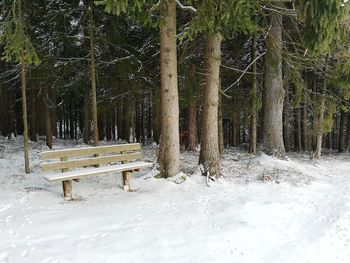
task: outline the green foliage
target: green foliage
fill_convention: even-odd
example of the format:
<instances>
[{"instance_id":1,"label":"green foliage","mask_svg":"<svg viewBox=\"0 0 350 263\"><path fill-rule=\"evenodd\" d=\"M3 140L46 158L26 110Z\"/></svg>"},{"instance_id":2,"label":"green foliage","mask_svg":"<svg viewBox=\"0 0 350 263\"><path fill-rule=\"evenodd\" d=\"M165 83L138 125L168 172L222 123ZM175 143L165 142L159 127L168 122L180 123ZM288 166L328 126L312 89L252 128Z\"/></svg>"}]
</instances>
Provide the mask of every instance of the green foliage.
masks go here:
<instances>
[{"instance_id":1,"label":"green foliage","mask_svg":"<svg viewBox=\"0 0 350 263\"><path fill-rule=\"evenodd\" d=\"M298 70L294 68L288 67L288 74L290 82L294 85L295 89L294 106L294 107L298 108L300 105L302 99L303 93L307 87L306 88L306 84L301 75L299 70Z\"/></svg>"},{"instance_id":2,"label":"green foliage","mask_svg":"<svg viewBox=\"0 0 350 263\"><path fill-rule=\"evenodd\" d=\"M125 0L98 0L93 2L96 4L94 5L103 6L106 12L114 15L119 16L123 14L127 14L130 18L141 23L146 26L150 26L150 27L158 25L158 23L152 19L154 10L159 6L151 0L131 0L133 1Z\"/></svg>"},{"instance_id":3,"label":"green foliage","mask_svg":"<svg viewBox=\"0 0 350 263\"><path fill-rule=\"evenodd\" d=\"M4 45L4 51L1 58L2 59L9 62L11 61L20 62L21 52L23 51L25 64L32 64L36 65L40 64L40 60L30 40L25 31L25 23L22 18L21 9L21 1L14 0L12 6L12 12L9 13L8 17L3 24L3 28L4 32L0 37L0 44Z\"/></svg>"},{"instance_id":4,"label":"green foliage","mask_svg":"<svg viewBox=\"0 0 350 263\"><path fill-rule=\"evenodd\" d=\"M181 40L187 37L192 40L198 33L209 33L213 34L220 33L227 36L237 32L249 33L255 31L257 28L254 19L253 20L254 13L257 9L257 1L239 0L223 0L219 1L215 0L189 0L187 4L195 5L197 11L194 16L189 25L184 31L180 39Z\"/></svg>"},{"instance_id":5,"label":"green foliage","mask_svg":"<svg viewBox=\"0 0 350 263\"><path fill-rule=\"evenodd\" d=\"M300 18L304 23L304 28L303 37L306 45L312 53L320 54L330 50L330 44L341 35L341 23L349 4L343 0L298 0L296 3L300 12Z\"/></svg>"}]
</instances>

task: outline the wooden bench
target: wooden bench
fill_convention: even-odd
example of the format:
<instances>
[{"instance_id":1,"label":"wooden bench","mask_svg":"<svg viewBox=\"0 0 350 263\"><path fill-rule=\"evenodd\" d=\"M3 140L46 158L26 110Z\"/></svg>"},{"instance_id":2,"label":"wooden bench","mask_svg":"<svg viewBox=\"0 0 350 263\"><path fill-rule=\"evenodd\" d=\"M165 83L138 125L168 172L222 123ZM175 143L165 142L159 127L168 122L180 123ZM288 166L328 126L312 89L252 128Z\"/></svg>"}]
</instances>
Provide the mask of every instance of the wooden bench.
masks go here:
<instances>
[{"instance_id":1,"label":"wooden bench","mask_svg":"<svg viewBox=\"0 0 350 263\"><path fill-rule=\"evenodd\" d=\"M142 157L140 144L134 143L136 144L124 144L108 146L92 147L58 150L46 151L41 153L41 158L44 160L52 160L48 162L42 163L41 166L44 172L59 170L62 172L56 173L45 174L44 178L51 182L58 181L62 181L64 197L67 198L72 199L72 180L79 181L80 178L87 176L102 175L114 172L122 172L124 190L129 191L130 187L129 181L132 172L139 171L139 169L152 166L152 163L138 161L134 161ZM75 168L83 168L76 170L70 170Z\"/></svg>"}]
</instances>

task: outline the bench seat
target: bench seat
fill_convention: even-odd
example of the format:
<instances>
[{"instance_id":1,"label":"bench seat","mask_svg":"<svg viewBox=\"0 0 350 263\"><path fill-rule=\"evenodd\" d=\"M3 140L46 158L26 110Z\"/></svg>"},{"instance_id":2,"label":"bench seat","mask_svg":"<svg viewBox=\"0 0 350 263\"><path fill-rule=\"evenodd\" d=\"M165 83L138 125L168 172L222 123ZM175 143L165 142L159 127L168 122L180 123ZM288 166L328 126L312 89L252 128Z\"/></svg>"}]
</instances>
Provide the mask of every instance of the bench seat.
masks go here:
<instances>
[{"instance_id":1,"label":"bench seat","mask_svg":"<svg viewBox=\"0 0 350 263\"><path fill-rule=\"evenodd\" d=\"M56 181L63 181L68 180L79 179L86 176L91 176L102 175L108 173L114 172L131 171L137 170L142 168L151 167L153 163L141 162L143 161L139 161L135 162L122 164L115 164L110 166L89 168L80 169L80 170L71 171L63 173L45 174L43 177L47 180L51 182Z\"/></svg>"}]
</instances>

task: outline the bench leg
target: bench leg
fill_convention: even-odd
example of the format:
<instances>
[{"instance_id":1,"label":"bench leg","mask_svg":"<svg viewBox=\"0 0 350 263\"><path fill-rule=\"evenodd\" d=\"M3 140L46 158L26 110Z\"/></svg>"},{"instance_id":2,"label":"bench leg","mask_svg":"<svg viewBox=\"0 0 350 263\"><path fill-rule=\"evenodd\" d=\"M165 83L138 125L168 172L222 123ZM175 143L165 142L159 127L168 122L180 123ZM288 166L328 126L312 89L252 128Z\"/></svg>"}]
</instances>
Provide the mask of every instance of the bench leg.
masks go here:
<instances>
[{"instance_id":1,"label":"bench leg","mask_svg":"<svg viewBox=\"0 0 350 263\"><path fill-rule=\"evenodd\" d=\"M130 191L130 185L129 183L131 172L127 171L123 171L125 172L122 172L123 178L123 187L125 191Z\"/></svg>"},{"instance_id":2,"label":"bench leg","mask_svg":"<svg viewBox=\"0 0 350 263\"><path fill-rule=\"evenodd\" d=\"M67 181L62 181L63 188L64 198L71 198L72 200L72 181L70 180L65 180Z\"/></svg>"}]
</instances>

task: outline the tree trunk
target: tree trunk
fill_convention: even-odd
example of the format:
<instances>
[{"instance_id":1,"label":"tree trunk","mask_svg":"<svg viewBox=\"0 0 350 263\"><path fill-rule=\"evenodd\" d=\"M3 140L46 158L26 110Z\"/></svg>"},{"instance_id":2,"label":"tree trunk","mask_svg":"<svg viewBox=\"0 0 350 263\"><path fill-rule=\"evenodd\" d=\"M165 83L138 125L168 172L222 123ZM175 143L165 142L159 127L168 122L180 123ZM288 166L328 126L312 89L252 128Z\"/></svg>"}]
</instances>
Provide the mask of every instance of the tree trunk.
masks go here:
<instances>
[{"instance_id":1,"label":"tree trunk","mask_svg":"<svg viewBox=\"0 0 350 263\"><path fill-rule=\"evenodd\" d=\"M211 176L219 177L221 173L220 170L220 164L218 125L218 109L219 99L220 77L221 51L221 46L222 36L219 34L212 35L208 34L206 42L205 61L207 70L206 79L206 84L204 89L203 102L202 132L201 140L200 163L204 165L206 171Z\"/></svg>"},{"instance_id":2,"label":"tree trunk","mask_svg":"<svg viewBox=\"0 0 350 263\"><path fill-rule=\"evenodd\" d=\"M29 155L28 142L28 125L27 110L26 89L26 68L24 60L24 52L21 48L20 54L21 74L21 80L22 100L23 121L23 125L24 131L23 130L24 146L24 155L25 169L25 173L30 173Z\"/></svg>"},{"instance_id":3,"label":"tree trunk","mask_svg":"<svg viewBox=\"0 0 350 263\"><path fill-rule=\"evenodd\" d=\"M30 90L30 140L36 142L37 140L37 126L36 109L36 98L35 89L33 85Z\"/></svg>"},{"instance_id":4,"label":"tree trunk","mask_svg":"<svg viewBox=\"0 0 350 263\"><path fill-rule=\"evenodd\" d=\"M123 126L122 124L123 129L122 131L121 138L126 141L129 142L130 134L130 126L129 128L130 122L130 116L131 118L130 111L130 102L128 98L125 98L123 102L123 109L122 120Z\"/></svg>"},{"instance_id":5,"label":"tree trunk","mask_svg":"<svg viewBox=\"0 0 350 263\"><path fill-rule=\"evenodd\" d=\"M49 104L50 101L49 98L48 84L46 83L44 84L43 93L44 93L43 100L45 104L45 121L46 133L45 131L46 137L46 144L51 150L52 148L52 129L51 112Z\"/></svg>"},{"instance_id":6,"label":"tree trunk","mask_svg":"<svg viewBox=\"0 0 350 263\"><path fill-rule=\"evenodd\" d=\"M295 149L298 153L299 152L302 150L301 133L301 110L299 104L298 106L295 110L295 138Z\"/></svg>"},{"instance_id":7,"label":"tree trunk","mask_svg":"<svg viewBox=\"0 0 350 263\"><path fill-rule=\"evenodd\" d=\"M347 123L346 138L346 148L347 150L345 151L349 152L350 150L350 112L348 112L347 115Z\"/></svg>"},{"instance_id":8,"label":"tree trunk","mask_svg":"<svg viewBox=\"0 0 350 263\"><path fill-rule=\"evenodd\" d=\"M218 114L218 127L219 145L219 151L220 155L222 155L224 150L224 140L223 125L222 108L222 100L220 92L219 93L219 97ZM221 86L220 84L219 91Z\"/></svg>"},{"instance_id":9,"label":"tree trunk","mask_svg":"<svg viewBox=\"0 0 350 263\"><path fill-rule=\"evenodd\" d=\"M1 119L0 126L0 134L5 137L10 137L11 132L10 123L10 113L8 97L8 92L5 87L1 87L0 85L0 121Z\"/></svg>"},{"instance_id":10,"label":"tree trunk","mask_svg":"<svg viewBox=\"0 0 350 263\"><path fill-rule=\"evenodd\" d=\"M325 101L326 97L325 99L326 80L324 80L324 83L321 91L320 106L318 122L317 137L317 145L316 149L315 158L319 158L321 157L322 145L323 130L324 122Z\"/></svg>"},{"instance_id":11,"label":"tree trunk","mask_svg":"<svg viewBox=\"0 0 350 263\"><path fill-rule=\"evenodd\" d=\"M290 95L289 86L288 80L289 79L285 80L285 94L284 103L283 114L284 118L283 125L283 134L285 149L288 153L290 150L290 118L289 99L289 93Z\"/></svg>"},{"instance_id":12,"label":"tree trunk","mask_svg":"<svg viewBox=\"0 0 350 263\"><path fill-rule=\"evenodd\" d=\"M188 129L188 137L187 150L190 151L196 151L197 143L198 143L197 132L197 115L196 104L195 102L187 108Z\"/></svg>"},{"instance_id":13,"label":"tree trunk","mask_svg":"<svg viewBox=\"0 0 350 263\"><path fill-rule=\"evenodd\" d=\"M122 132L123 134L123 105L121 100L118 104L117 109L117 137L118 139L122 139L123 137Z\"/></svg>"},{"instance_id":14,"label":"tree trunk","mask_svg":"<svg viewBox=\"0 0 350 263\"><path fill-rule=\"evenodd\" d=\"M90 138L90 112L89 107L90 103L89 98L89 93L88 89L84 88L84 109L83 118L84 118L83 122L84 122L83 126L84 126L83 130L83 134L84 138L83 140L85 144L89 144Z\"/></svg>"},{"instance_id":15,"label":"tree trunk","mask_svg":"<svg viewBox=\"0 0 350 263\"><path fill-rule=\"evenodd\" d=\"M257 75L256 77L257 72L256 53L257 42L257 38L256 34L254 34L252 40L251 55L251 59L253 63L252 68L253 76L252 74L252 78L251 103L252 108L251 111L251 119L250 136L249 153L256 155L257 149L257 105L258 101L257 88Z\"/></svg>"},{"instance_id":16,"label":"tree trunk","mask_svg":"<svg viewBox=\"0 0 350 263\"><path fill-rule=\"evenodd\" d=\"M302 102L301 123L301 132L302 140L301 138L302 144L302 149L303 151L307 151L308 149L308 134L307 123L308 119L307 115L308 103L307 104L308 99L307 95L307 91L306 88L303 92L302 96L303 98Z\"/></svg>"},{"instance_id":17,"label":"tree trunk","mask_svg":"<svg viewBox=\"0 0 350 263\"><path fill-rule=\"evenodd\" d=\"M168 177L176 175L179 171L180 161L179 157L180 153L179 136L179 110L178 87L177 64L176 23L176 0L160 0L160 14L161 18L160 29L160 45L161 67L161 137L159 159L160 169L162 177Z\"/></svg>"},{"instance_id":18,"label":"tree trunk","mask_svg":"<svg viewBox=\"0 0 350 263\"><path fill-rule=\"evenodd\" d=\"M233 109L232 128L232 145L233 147L237 147L239 145L240 135L240 108L238 104L237 106L237 101L234 97L233 100Z\"/></svg>"},{"instance_id":19,"label":"tree trunk","mask_svg":"<svg viewBox=\"0 0 350 263\"><path fill-rule=\"evenodd\" d=\"M345 117L345 113L341 108L340 115L340 121L338 135L338 152L341 153L343 152L344 148L344 135Z\"/></svg>"},{"instance_id":20,"label":"tree trunk","mask_svg":"<svg viewBox=\"0 0 350 263\"><path fill-rule=\"evenodd\" d=\"M318 108L317 103L318 99L317 98L317 85L316 81L313 81L312 88L312 94L313 92L312 99L313 106L312 123L312 150L315 151L317 147L317 139L318 123L318 119L319 113L316 109Z\"/></svg>"},{"instance_id":21,"label":"tree trunk","mask_svg":"<svg viewBox=\"0 0 350 263\"><path fill-rule=\"evenodd\" d=\"M106 140L109 141L110 141L112 137L111 124L111 118L110 107L108 107L108 110L107 108L105 116L106 122L106 129L105 134L106 132Z\"/></svg>"},{"instance_id":22,"label":"tree trunk","mask_svg":"<svg viewBox=\"0 0 350 263\"><path fill-rule=\"evenodd\" d=\"M111 120L112 122L111 124L112 128L111 126L112 138L114 140L116 140L116 111L114 107L112 107L112 114L111 112L112 116L111 115L112 120Z\"/></svg>"},{"instance_id":23,"label":"tree trunk","mask_svg":"<svg viewBox=\"0 0 350 263\"><path fill-rule=\"evenodd\" d=\"M263 141L265 150L267 154L284 155L285 151L283 140L283 108L284 92L282 78L282 16L279 12L270 11L270 19L271 27L266 39L267 51L265 58L265 84L266 94L264 106L264 128Z\"/></svg>"},{"instance_id":24,"label":"tree trunk","mask_svg":"<svg viewBox=\"0 0 350 263\"><path fill-rule=\"evenodd\" d=\"M96 68L95 61L94 42L93 21L92 8L93 10L93 1L90 1L89 10L89 24L90 46L90 57L91 63L90 67L91 73L91 82L92 104L93 126L94 146L98 146L99 145L98 124L97 101L96 80Z\"/></svg>"}]
</instances>

